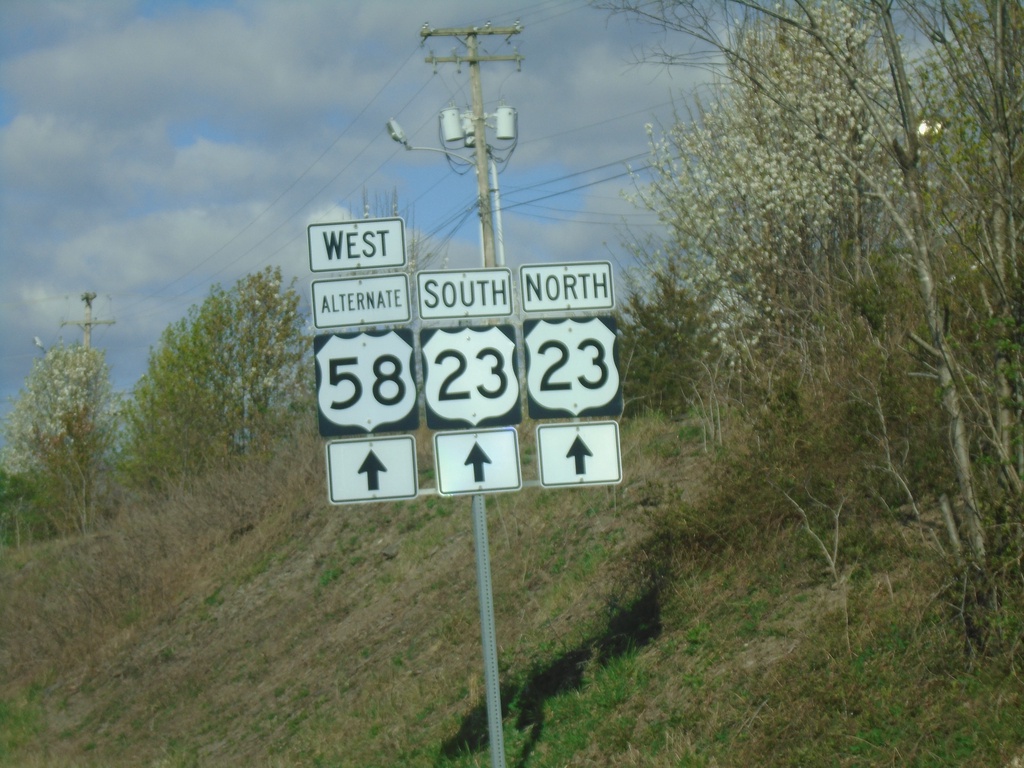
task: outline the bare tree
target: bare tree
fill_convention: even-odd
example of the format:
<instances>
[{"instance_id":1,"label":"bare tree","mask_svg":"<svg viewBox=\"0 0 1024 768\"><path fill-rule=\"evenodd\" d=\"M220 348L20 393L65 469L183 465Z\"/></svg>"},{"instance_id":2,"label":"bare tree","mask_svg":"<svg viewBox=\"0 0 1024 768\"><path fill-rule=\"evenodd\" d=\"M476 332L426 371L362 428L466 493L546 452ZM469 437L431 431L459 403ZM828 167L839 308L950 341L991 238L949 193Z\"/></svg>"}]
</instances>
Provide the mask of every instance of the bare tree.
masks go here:
<instances>
[{"instance_id":1,"label":"bare tree","mask_svg":"<svg viewBox=\"0 0 1024 768\"><path fill-rule=\"evenodd\" d=\"M986 385L974 407L984 416L983 429L988 446L998 456L1002 482L1018 497L1024 493L1024 358L1024 275L1021 246L1022 197L1020 193L1024 134L1024 9L1019 3L1001 2L979 3L906 4L916 27L934 44L932 57L942 77L931 91L919 132L925 139L937 138L932 165L941 194L933 194L940 216L950 232L949 247L975 276L966 286L967 296L958 296L963 316L991 330L992 356L972 366L972 374ZM963 293L960 285L951 289Z\"/></svg>"},{"instance_id":2,"label":"bare tree","mask_svg":"<svg viewBox=\"0 0 1024 768\"><path fill-rule=\"evenodd\" d=\"M1019 4L1000 0L954 4L893 3L888 0L833 2L735 0L714 4L697 0L623 0L600 4L684 35L686 49L653 48L647 55L665 63L703 66L755 88L786 123L774 122L773 130L817 129L818 151L829 154L857 179L862 193L881 206L892 228L896 256L916 281L919 320L928 333L912 336L936 380L949 439L948 456L957 491L957 511L969 559L983 567L987 553L986 510L1012 508L1019 519L1021 502L1021 387L1022 275L1019 225L1022 15ZM857 128L884 148L884 161L898 183L853 152L849 143L832 141L806 107L811 94L793 89L782 72L746 42L747 33L765 20L788 32L793 47L813 47L841 74L856 108ZM939 66L931 70L951 82L952 94L977 114L978 168L952 167L941 177L936 170L936 145L943 137L924 110L925 92L918 69L937 44ZM936 185L959 170L963 189L960 214L973 228L951 226L950 216L936 206ZM976 254L978 269L957 282L948 261L954 247ZM951 310L959 305L990 321L987 335L951 321ZM877 50L885 66L879 71L871 67L872 58L856 55L861 44ZM850 20L846 25L825 23L838 14ZM998 466L998 483L991 480L990 464ZM983 508L979 483L984 486L988 506ZM976 363L987 357L987 371Z\"/></svg>"}]
</instances>

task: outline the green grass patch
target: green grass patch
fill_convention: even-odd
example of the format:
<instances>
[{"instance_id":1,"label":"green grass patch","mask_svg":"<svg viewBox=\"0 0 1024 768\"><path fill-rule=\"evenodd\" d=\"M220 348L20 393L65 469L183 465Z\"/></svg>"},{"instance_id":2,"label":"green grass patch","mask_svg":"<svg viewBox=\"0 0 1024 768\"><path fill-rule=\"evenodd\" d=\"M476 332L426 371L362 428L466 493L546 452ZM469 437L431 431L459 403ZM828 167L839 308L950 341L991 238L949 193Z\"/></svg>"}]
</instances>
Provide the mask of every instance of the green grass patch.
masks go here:
<instances>
[{"instance_id":1,"label":"green grass patch","mask_svg":"<svg viewBox=\"0 0 1024 768\"><path fill-rule=\"evenodd\" d=\"M22 747L32 741L40 731L42 726L42 716L40 708L34 700L34 696L30 693L28 697L12 699L0 699L0 765L16 765L13 759Z\"/></svg>"}]
</instances>

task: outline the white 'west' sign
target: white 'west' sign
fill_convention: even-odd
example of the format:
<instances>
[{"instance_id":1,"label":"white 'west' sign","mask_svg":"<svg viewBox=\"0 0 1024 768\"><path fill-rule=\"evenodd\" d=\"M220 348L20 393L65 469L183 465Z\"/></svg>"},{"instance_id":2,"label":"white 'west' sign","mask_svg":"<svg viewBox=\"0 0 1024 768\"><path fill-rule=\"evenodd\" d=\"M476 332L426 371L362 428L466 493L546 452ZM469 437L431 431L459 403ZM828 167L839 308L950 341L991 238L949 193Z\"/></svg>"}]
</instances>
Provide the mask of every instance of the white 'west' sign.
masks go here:
<instances>
[{"instance_id":1,"label":"white 'west' sign","mask_svg":"<svg viewBox=\"0 0 1024 768\"><path fill-rule=\"evenodd\" d=\"M523 311L527 313L610 309L614 307L612 268L610 262L576 262L572 263L524 265L520 267L520 282Z\"/></svg>"},{"instance_id":2,"label":"white 'west' sign","mask_svg":"<svg viewBox=\"0 0 1024 768\"><path fill-rule=\"evenodd\" d=\"M339 271L401 267L406 263L404 231L404 221L400 218L368 219L344 222L309 225L308 230L310 269L314 272Z\"/></svg>"},{"instance_id":3,"label":"white 'west' sign","mask_svg":"<svg viewBox=\"0 0 1024 768\"><path fill-rule=\"evenodd\" d=\"M476 317L494 317L511 315L513 306L511 270L504 268L460 270L422 271L418 273L419 303L420 316L424 319L456 319Z\"/></svg>"}]
</instances>

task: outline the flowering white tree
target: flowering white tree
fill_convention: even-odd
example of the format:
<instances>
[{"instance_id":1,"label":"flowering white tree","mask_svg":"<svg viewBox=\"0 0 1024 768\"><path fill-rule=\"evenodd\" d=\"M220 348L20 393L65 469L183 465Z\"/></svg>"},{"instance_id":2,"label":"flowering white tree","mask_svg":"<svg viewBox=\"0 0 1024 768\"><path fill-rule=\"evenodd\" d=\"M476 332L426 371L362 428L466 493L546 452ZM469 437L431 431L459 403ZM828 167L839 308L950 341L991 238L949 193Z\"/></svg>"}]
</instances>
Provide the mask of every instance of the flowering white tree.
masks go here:
<instances>
[{"instance_id":1,"label":"flowering white tree","mask_svg":"<svg viewBox=\"0 0 1024 768\"><path fill-rule=\"evenodd\" d=\"M5 467L10 474L34 477L46 515L58 532L84 531L94 522L117 429L117 400L110 385L109 372L102 350L76 345L52 347L42 359L36 360L23 388L3 426L6 443L3 457Z\"/></svg>"},{"instance_id":2,"label":"flowering white tree","mask_svg":"<svg viewBox=\"0 0 1024 768\"><path fill-rule=\"evenodd\" d=\"M806 516L806 504L843 509L845 497L866 495L864 473L856 473L854 455L867 442L851 428L836 429L850 400L875 400L883 367L863 351L870 336L880 348L891 320L876 298L887 290L884 262L891 258L892 230L879 197L899 188L899 177L887 161L887 151L842 66L816 40L800 40L788 25L766 15L738 21L729 31L731 44L710 94L696 104L688 121L679 120L660 135L648 126L656 179L637 191L637 203L658 213L672 235L662 249L659 279L677 274L679 284L700 297L720 356L702 361L703 375L693 393L708 433L722 440L717 403L732 402L753 432L742 431L744 440L759 441L757 478L774 486ZM844 39L848 66L855 68L880 100L884 98L884 55L859 15L840 5L825 4L809 10L814 24L832 39ZM850 451L841 468L820 459L837 449ZM828 446L821 445L821 435L831 433ZM871 372L856 363L867 357Z\"/></svg>"},{"instance_id":3,"label":"flowering white tree","mask_svg":"<svg viewBox=\"0 0 1024 768\"><path fill-rule=\"evenodd\" d=\"M638 191L635 202L658 213L671 230L674 246L667 254L681 265L683 281L709 299L720 343L741 356L767 334L790 337L833 301L837 283L853 284L874 278L870 255L882 248L890 231L879 224L881 204L868 190L893 190L899 177L879 160L885 152L844 72L819 44L798 44L788 27L765 19L735 28L727 64L707 106L699 101L689 121L679 120L660 136L648 125L657 180ZM830 36L843 38L858 70L877 88L885 67L869 34L854 13L832 6L814 10L815 23Z\"/></svg>"}]
</instances>

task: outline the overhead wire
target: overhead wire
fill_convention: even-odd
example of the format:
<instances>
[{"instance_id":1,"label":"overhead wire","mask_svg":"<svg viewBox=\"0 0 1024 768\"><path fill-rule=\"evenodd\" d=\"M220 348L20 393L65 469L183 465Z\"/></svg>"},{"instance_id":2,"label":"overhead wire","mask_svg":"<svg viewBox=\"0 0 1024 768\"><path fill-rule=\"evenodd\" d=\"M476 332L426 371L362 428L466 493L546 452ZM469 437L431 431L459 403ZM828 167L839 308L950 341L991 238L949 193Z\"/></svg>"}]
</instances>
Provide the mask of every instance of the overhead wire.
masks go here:
<instances>
[{"instance_id":1,"label":"overhead wire","mask_svg":"<svg viewBox=\"0 0 1024 768\"><path fill-rule=\"evenodd\" d=\"M121 313L128 313L140 305L158 301L162 304L178 300L190 294L195 287L169 296L165 294L169 287L181 282L228 249L250 230L284 199L287 194L296 188L347 134L422 47L422 42L414 48L379 89L374 96L319 155L269 203L260 212L220 246L177 277L159 288L128 305ZM347 164L261 238L212 273L210 278L222 274L265 244L298 215L310 205L363 155L369 147L368 142ZM547 19L565 15L587 4L571 1L567 2L542 2L505 14L505 17L519 16L534 10L549 12ZM605 180L600 180L526 201L511 201L501 207L506 210L533 205L540 201L619 178L623 173ZM447 235L449 241L478 203L474 200L467 205L462 205L434 230L441 231L451 221L458 225ZM607 123L652 109L648 109L606 119L594 124L569 130L530 140L538 141ZM301 238L293 238L267 254L259 263L267 262ZM557 183L558 178L517 189L509 190L506 195L548 184ZM406 103L403 110L421 94L430 80L426 80L421 87ZM614 163L569 174L565 178L593 172ZM391 158L387 158L366 177L373 178ZM431 188L444 181L442 176ZM417 200L428 194L429 190L420 195ZM148 312L135 317L152 314Z\"/></svg>"},{"instance_id":2,"label":"overhead wire","mask_svg":"<svg viewBox=\"0 0 1024 768\"><path fill-rule=\"evenodd\" d=\"M235 242L273 208L312 171L349 132L384 91L397 77L417 52L417 45L397 67L376 93L325 149L280 193L251 220L227 241L176 278L165 284L157 291L131 304L121 312L126 312L138 305L160 298L160 294L173 285L180 282L203 266L211 261ZM365 152L369 145L364 145L363 149L351 158L348 162L297 209L266 235L225 265L212 273L209 277L214 277L224 272L265 242L315 200L325 189L336 181ZM188 290L166 298L176 300L188 295ZM408 101L414 100L425 88L425 83ZM144 317L153 313L149 312L138 316Z\"/></svg>"},{"instance_id":3,"label":"overhead wire","mask_svg":"<svg viewBox=\"0 0 1024 768\"><path fill-rule=\"evenodd\" d=\"M317 200L369 150L374 140L369 141L335 174L261 237L204 278L203 282L172 293L171 289L186 282L188 278L233 248L283 204L353 130L423 47L419 41L356 115L345 126L280 192L220 245L189 266L180 274L152 290L136 295L119 313L122 321L126 318L138 319L162 313L165 308L209 285L209 278L221 275L269 243L280 231ZM538 213L542 202L611 182L627 175L628 171L523 200L516 199L517 195L597 172L619 164L633 161L644 155L634 155L623 159L520 186L504 189L501 210L517 212L521 216L564 220ZM424 234L430 239L438 238L434 246L442 249L447 247L480 204L474 194L453 208ZM587 0L545 0L496 16L496 20L518 18L532 13L531 24L538 24L573 12L588 5ZM524 141L525 145L589 129L659 108L665 104L658 104L643 109ZM373 179L396 156L392 153L354 185L350 195ZM261 258L259 263L266 263L305 236L291 238ZM447 174L442 174L413 200L414 205L446 180ZM397 113L401 115L432 81L426 77L421 86ZM35 303L64 299L69 297L46 297L22 301ZM581 221L578 211L566 211L574 221ZM448 88L450 94L465 92L463 83L456 89ZM455 83L447 74L440 81ZM341 210L338 203L331 207ZM590 224L605 223L591 220Z\"/></svg>"},{"instance_id":4,"label":"overhead wire","mask_svg":"<svg viewBox=\"0 0 1024 768\"><path fill-rule=\"evenodd\" d=\"M510 204L502 203L502 211L506 211L514 209L518 207L532 204L544 200L595 186L627 176L631 175L633 171L627 170L614 175L565 189L563 189L525 201L514 202Z\"/></svg>"}]
</instances>

